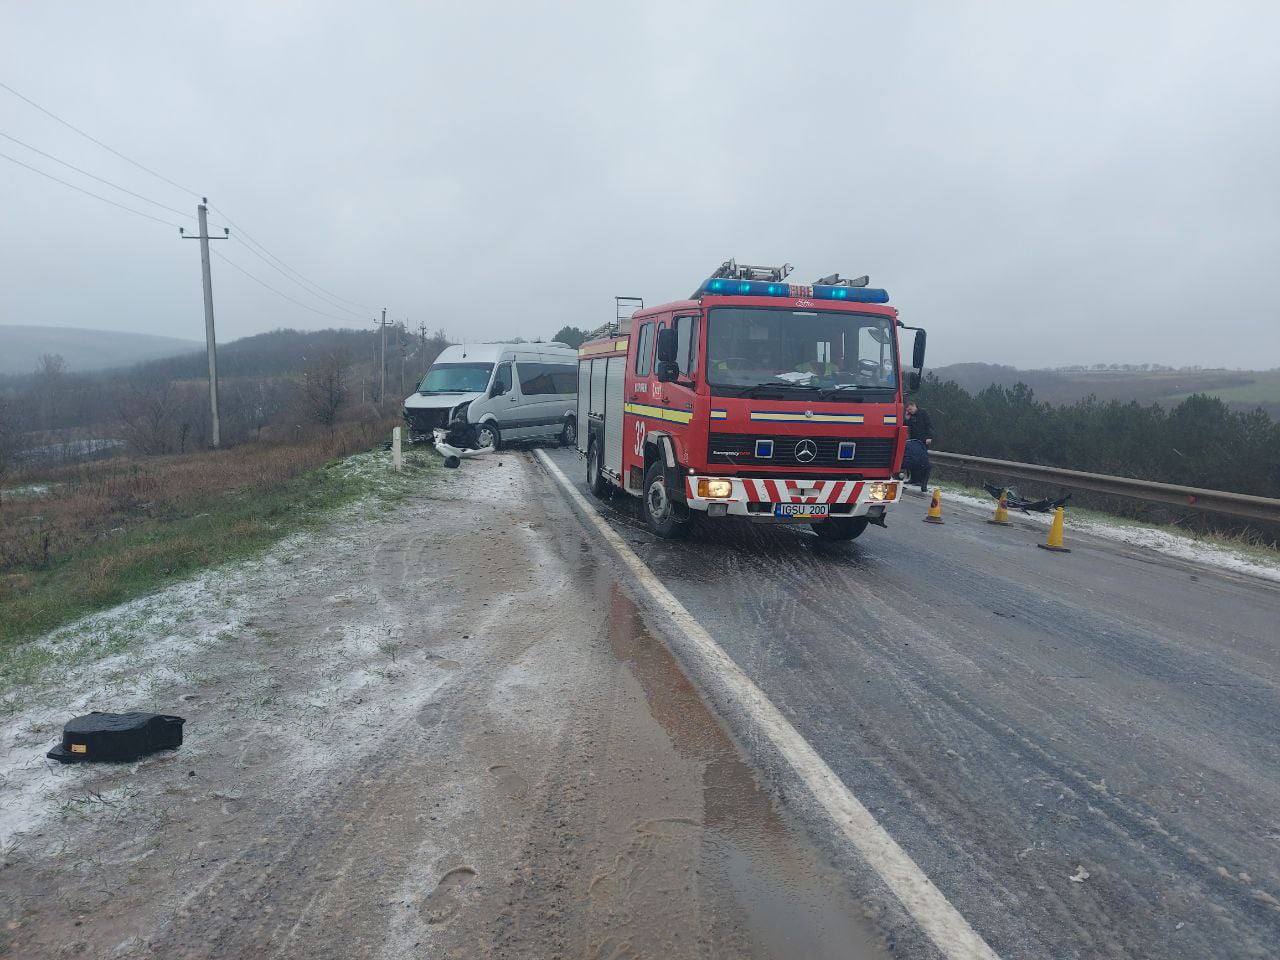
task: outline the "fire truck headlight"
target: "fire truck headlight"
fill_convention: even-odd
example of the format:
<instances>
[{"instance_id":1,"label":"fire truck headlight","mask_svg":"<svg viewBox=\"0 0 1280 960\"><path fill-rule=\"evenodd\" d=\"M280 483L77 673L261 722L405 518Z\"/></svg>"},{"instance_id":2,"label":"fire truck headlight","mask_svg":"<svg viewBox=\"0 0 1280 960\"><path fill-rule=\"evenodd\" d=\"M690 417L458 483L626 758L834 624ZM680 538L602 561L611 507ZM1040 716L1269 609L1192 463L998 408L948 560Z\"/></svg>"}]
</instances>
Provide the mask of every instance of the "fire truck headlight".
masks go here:
<instances>
[{"instance_id":1,"label":"fire truck headlight","mask_svg":"<svg viewBox=\"0 0 1280 960\"><path fill-rule=\"evenodd\" d=\"M727 498L732 495L732 482L724 479L709 479L703 478L698 480L697 489L698 496L702 498L718 499Z\"/></svg>"},{"instance_id":2,"label":"fire truck headlight","mask_svg":"<svg viewBox=\"0 0 1280 960\"><path fill-rule=\"evenodd\" d=\"M869 488L869 500L878 501L895 500L897 493L897 484L892 482L873 482Z\"/></svg>"}]
</instances>

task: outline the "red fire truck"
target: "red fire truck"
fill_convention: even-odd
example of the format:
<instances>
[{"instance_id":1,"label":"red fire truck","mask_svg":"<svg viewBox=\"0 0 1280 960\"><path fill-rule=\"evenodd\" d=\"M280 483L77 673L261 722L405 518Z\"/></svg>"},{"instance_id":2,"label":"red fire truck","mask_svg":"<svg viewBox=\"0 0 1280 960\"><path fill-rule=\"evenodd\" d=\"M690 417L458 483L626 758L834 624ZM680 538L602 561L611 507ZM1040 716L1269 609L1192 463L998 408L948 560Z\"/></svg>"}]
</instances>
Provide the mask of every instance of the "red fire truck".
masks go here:
<instances>
[{"instance_id":1,"label":"red fire truck","mask_svg":"<svg viewBox=\"0 0 1280 960\"><path fill-rule=\"evenodd\" d=\"M788 284L789 264L779 268L740 265L730 259L701 284L690 299L637 310L601 331L579 349L578 449L586 458L588 486L600 498L615 488L642 499L646 522L658 536L683 537L701 517L738 517L759 521L809 524L821 539L846 540L859 536L871 522L883 526L886 509L901 499L901 468L906 436L898 329L916 329L909 381L917 386L924 360L925 331L903 325L884 290L867 287L867 277L847 281L834 274L809 285Z\"/></svg>"}]
</instances>

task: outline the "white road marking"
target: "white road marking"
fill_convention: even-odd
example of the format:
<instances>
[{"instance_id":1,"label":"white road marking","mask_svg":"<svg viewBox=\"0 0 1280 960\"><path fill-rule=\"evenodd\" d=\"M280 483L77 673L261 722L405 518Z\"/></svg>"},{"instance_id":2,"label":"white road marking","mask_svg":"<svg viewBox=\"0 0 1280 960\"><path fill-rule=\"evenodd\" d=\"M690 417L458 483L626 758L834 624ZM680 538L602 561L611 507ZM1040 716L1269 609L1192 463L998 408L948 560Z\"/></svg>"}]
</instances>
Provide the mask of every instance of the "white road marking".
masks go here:
<instances>
[{"instance_id":1,"label":"white road marking","mask_svg":"<svg viewBox=\"0 0 1280 960\"><path fill-rule=\"evenodd\" d=\"M697 658L702 669L722 683L739 706L803 782L812 796L948 960L1000 960L992 949L889 834L759 688L722 649L693 616L612 529L543 450L536 450L535 455L636 578L636 582L671 618L688 643L682 652L686 658Z\"/></svg>"}]
</instances>

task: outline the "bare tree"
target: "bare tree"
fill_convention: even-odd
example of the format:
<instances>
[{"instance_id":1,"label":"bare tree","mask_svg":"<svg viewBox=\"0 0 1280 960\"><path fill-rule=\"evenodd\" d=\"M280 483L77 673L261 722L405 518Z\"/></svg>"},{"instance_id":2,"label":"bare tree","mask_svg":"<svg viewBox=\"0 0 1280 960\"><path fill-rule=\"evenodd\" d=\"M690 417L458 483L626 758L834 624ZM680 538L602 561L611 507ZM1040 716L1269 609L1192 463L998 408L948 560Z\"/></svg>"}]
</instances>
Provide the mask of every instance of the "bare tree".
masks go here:
<instances>
[{"instance_id":1,"label":"bare tree","mask_svg":"<svg viewBox=\"0 0 1280 960\"><path fill-rule=\"evenodd\" d=\"M325 353L311 360L304 371L303 386L303 401L307 414L318 423L332 429L342 408L349 398L352 372L350 357L344 350L333 350Z\"/></svg>"},{"instance_id":2,"label":"bare tree","mask_svg":"<svg viewBox=\"0 0 1280 960\"><path fill-rule=\"evenodd\" d=\"M12 458L18 447L19 432L16 418L13 413L12 404L4 397L0 397L0 481L2 481L8 469Z\"/></svg>"},{"instance_id":3,"label":"bare tree","mask_svg":"<svg viewBox=\"0 0 1280 960\"><path fill-rule=\"evenodd\" d=\"M35 373L35 383L42 428L48 430L56 429L60 424L61 415L65 406L64 397L66 364L64 358L57 354L45 354L40 357Z\"/></svg>"},{"instance_id":4,"label":"bare tree","mask_svg":"<svg viewBox=\"0 0 1280 960\"><path fill-rule=\"evenodd\" d=\"M124 438L135 451L148 455L166 453L171 450L170 431L175 418L173 408L173 384L165 378L147 378L122 388L116 399L116 409Z\"/></svg>"}]
</instances>

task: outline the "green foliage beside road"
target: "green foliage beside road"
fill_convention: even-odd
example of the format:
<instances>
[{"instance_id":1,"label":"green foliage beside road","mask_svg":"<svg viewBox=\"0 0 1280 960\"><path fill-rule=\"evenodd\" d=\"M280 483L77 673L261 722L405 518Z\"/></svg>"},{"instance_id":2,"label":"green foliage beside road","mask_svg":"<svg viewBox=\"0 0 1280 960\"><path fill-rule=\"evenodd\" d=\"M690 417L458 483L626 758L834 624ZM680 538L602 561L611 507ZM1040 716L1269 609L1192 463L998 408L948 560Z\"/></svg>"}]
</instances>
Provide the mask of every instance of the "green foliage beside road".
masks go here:
<instances>
[{"instance_id":1,"label":"green foliage beside road","mask_svg":"<svg viewBox=\"0 0 1280 960\"><path fill-rule=\"evenodd\" d=\"M1088 398L1069 405L1055 406L1038 400L1024 383L1009 387L993 385L974 394L930 374L915 397L932 415L939 450L1272 497L1280 496L1280 426L1262 411L1238 412L1216 397L1196 394L1171 407Z\"/></svg>"}]
</instances>

